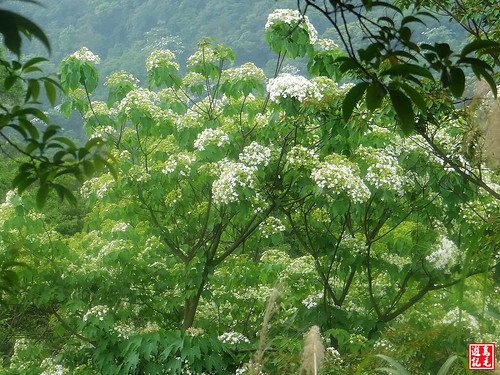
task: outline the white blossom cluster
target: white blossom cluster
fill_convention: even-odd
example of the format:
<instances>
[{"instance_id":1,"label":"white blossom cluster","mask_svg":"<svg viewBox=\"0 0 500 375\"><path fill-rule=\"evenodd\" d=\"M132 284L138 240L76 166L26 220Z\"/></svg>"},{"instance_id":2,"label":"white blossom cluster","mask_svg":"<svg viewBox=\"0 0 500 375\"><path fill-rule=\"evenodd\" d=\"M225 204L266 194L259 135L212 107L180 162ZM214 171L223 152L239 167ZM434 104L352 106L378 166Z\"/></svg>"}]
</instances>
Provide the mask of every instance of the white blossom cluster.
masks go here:
<instances>
[{"instance_id":1,"label":"white blossom cluster","mask_svg":"<svg viewBox=\"0 0 500 375\"><path fill-rule=\"evenodd\" d=\"M364 147L362 146L358 148L357 152L368 165L368 168L364 180L369 184L378 189L383 189L393 191L399 195L404 195L405 180L403 177L402 169L399 165L397 158L389 153L387 149L378 149L370 147Z\"/></svg>"},{"instance_id":2,"label":"white blossom cluster","mask_svg":"<svg viewBox=\"0 0 500 375\"><path fill-rule=\"evenodd\" d=\"M307 255L300 257L296 258L290 261L287 267L283 272L284 276L296 274L300 275L313 274L316 272L315 269L314 260L312 256Z\"/></svg>"},{"instance_id":3,"label":"white blossom cluster","mask_svg":"<svg viewBox=\"0 0 500 375\"><path fill-rule=\"evenodd\" d=\"M64 375L69 373L68 369L65 368L61 365L56 363L56 362L53 358L49 357L43 360L40 366L44 371L39 375Z\"/></svg>"},{"instance_id":4,"label":"white blossom cluster","mask_svg":"<svg viewBox=\"0 0 500 375\"><path fill-rule=\"evenodd\" d=\"M132 335L135 333L135 328L133 324L131 323L118 323L114 325L113 330L116 332L118 337L126 340L127 339Z\"/></svg>"},{"instance_id":5,"label":"white blossom cluster","mask_svg":"<svg viewBox=\"0 0 500 375\"><path fill-rule=\"evenodd\" d=\"M227 204L238 201L238 194L237 189L247 187L252 188L254 184L254 180L255 168L241 163L223 160L220 166L220 177L214 181L212 187L214 202L217 204Z\"/></svg>"},{"instance_id":6,"label":"white blossom cluster","mask_svg":"<svg viewBox=\"0 0 500 375\"><path fill-rule=\"evenodd\" d=\"M332 40L331 39L327 39L320 38L316 41L315 45L316 49L322 51L330 51L339 50L339 46Z\"/></svg>"},{"instance_id":7,"label":"white blossom cluster","mask_svg":"<svg viewBox=\"0 0 500 375\"><path fill-rule=\"evenodd\" d=\"M122 99L117 108L119 112L123 113L130 117L133 109L139 109L147 113L151 118L155 118L160 109L156 104L157 97L154 92L143 88L137 88L127 93L127 95Z\"/></svg>"},{"instance_id":8,"label":"white blossom cluster","mask_svg":"<svg viewBox=\"0 0 500 375\"><path fill-rule=\"evenodd\" d=\"M186 329L186 334L193 337L200 336L201 336L205 333L204 329L196 327L188 327L190 328Z\"/></svg>"},{"instance_id":9,"label":"white blossom cluster","mask_svg":"<svg viewBox=\"0 0 500 375\"><path fill-rule=\"evenodd\" d=\"M399 270L401 270L406 266L412 263L412 259L409 257L404 257L397 254L390 253L384 251L382 255L382 259L387 262L398 267Z\"/></svg>"},{"instance_id":10,"label":"white blossom cluster","mask_svg":"<svg viewBox=\"0 0 500 375\"><path fill-rule=\"evenodd\" d=\"M94 64L98 64L100 63L100 59L98 55L96 55L89 50L85 47L82 47L81 49L73 53L73 54L69 56L72 57L82 62L89 62Z\"/></svg>"},{"instance_id":11,"label":"white blossom cluster","mask_svg":"<svg viewBox=\"0 0 500 375\"><path fill-rule=\"evenodd\" d=\"M237 345L241 343L250 343L249 339L247 337L240 333L232 331L228 332L226 332L217 337L222 342L226 344L233 345Z\"/></svg>"},{"instance_id":12,"label":"white blossom cluster","mask_svg":"<svg viewBox=\"0 0 500 375\"><path fill-rule=\"evenodd\" d=\"M111 230L112 233L119 232L124 232L129 228L129 224L124 222L119 222L115 224Z\"/></svg>"},{"instance_id":13,"label":"white blossom cluster","mask_svg":"<svg viewBox=\"0 0 500 375\"><path fill-rule=\"evenodd\" d=\"M388 340L386 339L378 339L374 344L374 349L378 349L387 350L391 351L395 349L394 345Z\"/></svg>"},{"instance_id":14,"label":"white blossom cluster","mask_svg":"<svg viewBox=\"0 0 500 375\"><path fill-rule=\"evenodd\" d=\"M325 95L328 94L341 94L342 92L337 83L333 80L327 77L323 76L319 76L311 79L311 82L317 87L321 94Z\"/></svg>"},{"instance_id":15,"label":"white blossom cluster","mask_svg":"<svg viewBox=\"0 0 500 375\"><path fill-rule=\"evenodd\" d=\"M456 245L444 235L440 235L438 242L431 254L428 255L425 259L430 263L438 270L442 270L449 273L450 268L454 266L456 263L459 255L459 251Z\"/></svg>"},{"instance_id":16,"label":"white blossom cluster","mask_svg":"<svg viewBox=\"0 0 500 375\"><path fill-rule=\"evenodd\" d=\"M271 236L285 231L286 228L280 219L273 216L270 216L258 226L261 233L264 238L268 238Z\"/></svg>"},{"instance_id":17,"label":"white blossom cluster","mask_svg":"<svg viewBox=\"0 0 500 375\"><path fill-rule=\"evenodd\" d=\"M351 235L347 235L346 237L342 239L342 241L343 245L352 250L354 254L362 254L366 248L364 237L360 235L353 237Z\"/></svg>"},{"instance_id":18,"label":"white blossom cluster","mask_svg":"<svg viewBox=\"0 0 500 375\"><path fill-rule=\"evenodd\" d=\"M500 211L500 201L494 200L483 202L479 200L463 203L461 205L461 212L462 216L468 224L473 225L478 225L486 219L493 217L496 213ZM500 191L498 188L494 188L495 191Z\"/></svg>"},{"instance_id":19,"label":"white blossom cluster","mask_svg":"<svg viewBox=\"0 0 500 375\"><path fill-rule=\"evenodd\" d=\"M277 9L268 15L267 21L265 25L265 29L268 30L272 29L275 25L279 25L284 23L292 27L296 27L298 24L298 27L304 30L308 33L310 43L313 44L316 42L318 33L315 28L310 22L308 17L301 14L298 10L286 9Z\"/></svg>"},{"instance_id":20,"label":"white blossom cluster","mask_svg":"<svg viewBox=\"0 0 500 375\"><path fill-rule=\"evenodd\" d=\"M204 76L202 74L195 72L189 72L184 76L183 80L183 84L187 87L198 86L203 86L206 84L206 80Z\"/></svg>"},{"instance_id":21,"label":"white blossom cluster","mask_svg":"<svg viewBox=\"0 0 500 375\"><path fill-rule=\"evenodd\" d=\"M285 265L289 263L290 259L288 255L285 251L277 249L271 249L264 251L259 262L271 264L277 265L275 264L280 264Z\"/></svg>"},{"instance_id":22,"label":"white blossom cluster","mask_svg":"<svg viewBox=\"0 0 500 375\"><path fill-rule=\"evenodd\" d=\"M293 146L287 154L286 159L290 166L295 168L302 167L306 167L310 168L316 165L319 161L319 157L315 151L315 150L305 147L301 145L296 145L298 146Z\"/></svg>"},{"instance_id":23,"label":"white blossom cluster","mask_svg":"<svg viewBox=\"0 0 500 375\"><path fill-rule=\"evenodd\" d=\"M318 305L318 301L323 298L323 292L318 292L320 293L310 295L305 298L302 302L302 303L307 309L311 309L317 306Z\"/></svg>"},{"instance_id":24,"label":"white blossom cluster","mask_svg":"<svg viewBox=\"0 0 500 375\"><path fill-rule=\"evenodd\" d=\"M235 370L235 375L243 375L247 374L260 375L265 375L265 374L262 370L262 365L258 363L253 363L252 359L250 361L239 368Z\"/></svg>"},{"instance_id":25,"label":"white blossom cluster","mask_svg":"<svg viewBox=\"0 0 500 375\"><path fill-rule=\"evenodd\" d=\"M98 258L102 258L109 254L110 254L117 251L122 251L127 248L127 243L125 240L121 239L115 239L117 240L113 240L106 244L102 247L99 253Z\"/></svg>"},{"instance_id":26,"label":"white blossom cluster","mask_svg":"<svg viewBox=\"0 0 500 375\"><path fill-rule=\"evenodd\" d=\"M121 71L114 72L107 77L105 82L104 85L107 86L113 87L114 86L120 86L124 84L129 84L133 86L133 87L137 87L139 83L139 80L131 74L123 70L119 70Z\"/></svg>"},{"instance_id":27,"label":"white blossom cluster","mask_svg":"<svg viewBox=\"0 0 500 375\"><path fill-rule=\"evenodd\" d=\"M472 315L465 311L461 310L457 307L447 313L443 318L441 322L444 324L448 324L455 325L460 322L468 327L471 332L477 333L481 330L478 322L476 318Z\"/></svg>"},{"instance_id":28,"label":"white blossom cluster","mask_svg":"<svg viewBox=\"0 0 500 375\"><path fill-rule=\"evenodd\" d=\"M104 174L104 175L86 180L81 187L80 192L84 198L88 198L90 195L94 194L100 199L104 198L109 188L114 181L114 180L111 174Z\"/></svg>"},{"instance_id":29,"label":"white blossom cluster","mask_svg":"<svg viewBox=\"0 0 500 375\"><path fill-rule=\"evenodd\" d=\"M13 190L8 190L5 197L5 202L0 207L3 208L13 207L17 206L21 204L21 197Z\"/></svg>"},{"instance_id":30,"label":"white blossom cluster","mask_svg":"<svg viewBox=\"0 0 500 375\"><path fill-rule=\"evenodd\" d=\"M28 348L29 351L29 346L31 343L29 339L23 338L17 338L15 341L13 349L12 348L13 353L10 360L10 368L15 368L19 370L26 369L26 364L24 359L22 358L24 353Z\"/></svg>"},{"instance_id":31,"label":"white blossom cluster","mask_svg":"<svg viewBox=\"0 0 500 375\"><path fill-rule=\"evenodd\" d=\"M87 111L84 115L84 119L87 120L95 115L107 115L114 114L113 111L108 108L107 104L101 101L93 101L92 100L91 105L92 108Z\"/></svg>"},{"instance_id":32,"label":"white blossom cluster","mask_svg":"<svg viewBox=\"0 0 500 375\"><path fill-rule=\"evenodd\" d=\"M32 220L37 221L42 220L45 218L45 214L41 212L38 212L33 210L29 210L28 214L27 212L27 217L31 219Z\"/></svg>"},{"instance_id":33,"label":"white blossom cluster","mask_svg":"<svg viewBox=\"0 0 500 375\"><path fill-rule=\"evenodd\" d=\"M143 334L148 333L153 333L157 332L161 330L161 327L156 322L152 322L148 321L144 327L142 327L141 331Z\"/></svg>"},{"instance_id":34,"label":"white blossom cluster","mask_svg":"<svg viewBox=\"0 0 500 375\"><path fill-rule=\"evenodd\" d=\"M187 66L190 67L195 65L202 64L216 63L219 59L215 53L213 49L204 47L202 50L197 51L187 59Z\"/></svg>"},{"instance_id":35,"label":"white blossom cluster","mask_svg":"<svg viewBox=\"0 0 500 375\"><path fill-rule=\"evenodd\" d=\"M94 128L91 135L90 134L89 139L99 138L103 140L104 141L108 141L109 137L114 135L115 133L115 129L111 126L99 126L95 128Z\"/></svg>"},{"instance_id":36,"label":"white blossom cluster","mask_svg":"<svg viewBox=\"0 0 500 375\"><path fill-rule=\"evenodd\" d=\"M254 80L265 82L266 78L264 71L252 63L248 62L238 67L228 69L223 72L222 79L224 80L228 80L242 82Z\"/></svg>"},{"instance_id":37,"label":"white blossom cluster","mask_svg":"<svg viewBox=\"0 0 500 375\"><path fill-rule=\"evenodd\" d=\"M171 173L178 170L179 174L184 177L189 175L191 171L191 165L195 162L196 158L191 154L182 152L174 155L170 155L166 162L165 162L163 166L162 173L167 174Z\"/></svg>"},{"instance_id":38,"label":"white blossom cluster","mask_svg":"<svg viewBox=\"0 0 500 375\"><path fill-rule=\"evenodd\" d=\"M354 203L361 203L367 200L370 196L370 191L359 175L359 171L357 166L349 161L344 157L338 154L334 154L326 157L324 162L319 163L315 169L313 169L311 176L317 186L323 189L329 189L335 194L345 193Z\"/></svg>"},{"instance_id":39,"label":"white blossom cluster","mask_svg":"<svg viewBox=\"0 0 500 375\"><path fill-rule=\"evenodd\" d=\"M229 143L229 137L227 133L222 130L217 128L216 129L208 128L202 131L202 132L198 134L197 138L194 142L194 148L199 151L203 151L209 145L220 147L225 145Z\"/></svg>"},{"instance_id":40,"label":"white blossom cluster","mask_svg":"<svg viewBox=\"0 0 500 375\"><path fill-rule=\"evenodd\" d=\"M339 352L336 348L332 347L327 347L328 348L325 348L326 355L330 358L328 358L331 363L338 366L342 366L344 362Z\"/></svg>"},{"instance_id":41,"label":"white blossom cluster","mask_svg":"<svg viewBox=\"0 0 500 375\"><path fill-rule=\"evenodd\" d=\"M154 50L146 60L146 68L148 72L159 67L165 67L174 68L175 70L179 70L179 64L175 62L175 55L172 51L168 50Z\"/></svg>"},{"instance_id":42,"label":"white blossom cluster","mask_svg":"<svg viewBox=\"0 0 500 375\"><path fill-rule=\"evenodd\" d=\"M103 321L109 310L107 306L103 305L97 305L91 308L84 314L83 319L84 322L88 321L88 319L93 317L101 321Z\"/></svg>"},{"instance_id":43,"label":"white blossom cluster","mask_svg":"<svg viewBox=\"0 0 500 375\"><path fill-rule=\"evenodd\" d=\"M292 98L301 102L307 99L315 99L319 100L323 97L317 86L306 78L302 76L287 74L280 74L278 77L271 79L267 85L267 90L270 95L270 100L277 103L282 98Z\"/></svg>"},{"instance_id":44,"label":"white blossom cluster","mask_svg":"<svg viewBox=\"0 0 500 375\"><path fill-rule=\"evenodd\" d=\"M178 130L193 128L198 128L202 126L204 117L199 111L189 108L186 113L176 119L175 123Z\"/></svg>"},{"instance_id":45,"label":"white blossom cluster","mask_svg":"<svg viewBox=\"0 0 500 375\"><path fill-rule=\"evenodd\" d=\"M271 149L265 146L263 146L258 143L254 141L252 143L245 147L239 156L239 160L243 163L250 166L256 167L260 165L266 166L269 164L271 157Z\"/></svg>"}]
</instances>

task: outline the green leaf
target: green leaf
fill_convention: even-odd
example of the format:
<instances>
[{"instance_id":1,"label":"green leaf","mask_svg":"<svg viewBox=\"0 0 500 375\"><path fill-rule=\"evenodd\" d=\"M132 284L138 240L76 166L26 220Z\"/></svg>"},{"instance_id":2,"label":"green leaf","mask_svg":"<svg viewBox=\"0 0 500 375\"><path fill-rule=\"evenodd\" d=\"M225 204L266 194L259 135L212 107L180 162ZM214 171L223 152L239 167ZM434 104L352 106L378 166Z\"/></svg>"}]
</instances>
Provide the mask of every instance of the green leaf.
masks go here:
<instances>
[{"instance_id":1,"label":"green leaf","mask_svg":"<svg viewBox=\"0 0 500 375\"><path fill-rule=\"evenodd\" d=\"M452 365L458 357L455 355L451 356L447 359L447 360L441 367L436 375L446 375L451 367Z\"/></svg>"},{"instance_id":2,"label":"green leaf","mask_svg":"<svg viewBox=\"0 0 500 375\"><path fill-rule=\"evenodd\" d=\"M0 9L0 33L2 33L4 37L4 43L7 48L14 53L19 56L21 44L21 38L20 34L21 32L28 36L33 35L43 43L49 52L51 50L49 41L45 33L34 23L28 19L14 12L6 10Z\"/></svg>"},{"instance_id":3,"label":"green leaf","mask_svg":"<svg viewBox=\"0 0 500 375\"><path fill-rule=\"evenodd\" d=\"M58 194L62 201L65 197L67 200L71 205L75 206L77 205L77 201L73 193L68 189L64 186L60 184L53 184L53 186Z\"/></svg>"},{"instance_id":4,"label":"green leaf","mask_svg":"<svg viewBox=\"0 0 500 375\"><path fill-rule=\"evenodd\" d=\"M392 373L402 375L411 375L399 362L392 358L385 355L379 354L373 356L382 359L387 362L392 366L392 369L388 369L384 368L384 369L394 371L388 373Z\"/></svg>"},{"instance_id":5,"label":"green leaf","mask_svg":"<svg viewBox=\"0 0 500 375\"><path fill-rule=\"evenodd\" d=\"M450 90L455 97L459 97L463 94L465 87L465 75L462 69L461 69L457 67L453 67L451 68L450 69L450 84L449 86Z\"/></svg>"},{"instance_id":6,"label":"green leaf","mask_svg":"<svg viewBox=\"0 0 500 375\"><path fill-rule=\"evenodd\" d=\"M404 17L401 22L401 25L404 25L408 23L415 22L423 24L425 26L426 24L420 18L410 15L405 17Z\"/></svg>"},{"instance_id":7,"label":"green leaf","mask_svg":"<svg viewBox=\"0 0 500 375\"><path fill-rule=\"evenodd\" d=\"M381 103L383 99L387 93L386 89L378 82L375 82L368 86L366 93L366 106L369 111L373 111L378 108L379 108Z\"/></svg>"},{"instance_id":8,"label":"green leaf","mask_svg":"<svg viewBox=\"0 0 500 375\"><path fill-rule=\"evenodd\" d=\"M15 84L19 77L15 75L9 75L5 78L4 83L4 89L7 91L11 89L14 84Z\"/></svg>"},{"instance_id":9,"label":"green leaf","mask_svg":"<svg viewBox=\"0 0 500 375\"><path fill-rule=\"evenodd\" d=\"M347 122L351 116L354 109L357 104L361 99L367 88L369 84L366 82L361 82L351 88L345 97L342 104L342 111L344 120Z\"/></svg>"},{"instance_id":10,"label":"green leaf","mask_svg":"<svg viewBox=\"0 0 500 375\"><path fill-rule=\"evenodd\" d=\"M45 80L44 82L44 86L47 97L52 107L54 107L56 103L56 90L53 84L49 81Z\"/></svg>"},{"instance_id":11,"label":"green leaf","mask_svg":"<svg viewBox=\"0 0 500 375\"><path fill-rule=\"evenodd\" d=\"M427 112L427 104L425 100L421 94L414 88L411 86L405 83L400 83L400 85L403 90L406 94L424 114Z\"/></svg>"},{"instance_id":12,"label":"green leaf","mask_svg":"<svg viewBox=\"0 0 500 375\"><path fill-rule=\"evenodd\" d=\"M498 50L500 47L500 43L497 42L492 40L477 40L468 44L463 48L461 52L461 56L464 57L470 53L481 49L494 49Z\"/></svg>"},{"instance_id":13,"label":"green leaf","mask_svg":"<svg viewBox=\"0 0 500 375\"><path fill-rule=\"evenodd\" d=\"M415 124L415 118L412 106L411 100L404 94L398 90L390 89L389 93L394 109L400 121L403 132L408 135L413 131Z\"/></svg>"},{"instance_id":14,"label":"green leaf","mask_svg":"<svg viewBox=\"0 0 500 375\"><path fill-rule=\"evenodd\" d=\"M36 199L36 204L39 209L43 208L46 202L48 196L49 190L49 185L48 183L45 183L41 184L37 192Z\"/></svg>"},{"instance_id":15,"label":"green leaf","mask_svg":"<svg viewBox=\"0 0 500 375\"><path fill-rule=\"evenodd\" d=\"M429 79L434 81L434 78L431 73L429 69L418 65L404 63L406 64L400 64L393 66L385 71L381 72L381 76L389 75L392 76L407 76L412 74L421 76Z\"/></svg>"},{"instance_id":16,"label":"green leaf","mask_svg":"<svg viewBox=\"0 0 500 375\"><path fill-rule=\"evenodd\" d=\"M41 62L49 61L45 58L41 57L34 57L22 65L23 71L27 68L31 67L32 66Z\"/></svg>"}]
</instances>

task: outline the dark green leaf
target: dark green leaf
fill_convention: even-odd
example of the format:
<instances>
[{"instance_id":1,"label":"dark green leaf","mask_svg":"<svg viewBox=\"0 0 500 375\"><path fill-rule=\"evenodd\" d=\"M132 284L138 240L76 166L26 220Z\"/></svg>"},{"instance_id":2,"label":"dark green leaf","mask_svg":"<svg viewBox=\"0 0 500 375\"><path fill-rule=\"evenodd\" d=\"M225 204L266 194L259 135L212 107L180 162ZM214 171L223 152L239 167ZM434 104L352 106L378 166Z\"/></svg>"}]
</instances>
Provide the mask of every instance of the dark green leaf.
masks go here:
<instances>
[{"instance_id":1,"label":"dark green leaf","mask_svg":"<svg viewBox=\"0 0 500 375\"><path fill-rule=\"evenodd\" d=\"M54 107L56 103L56 90L53 84L49 81L45 80L44 82L44 86L47 97L51 105Z\"/></svg>"},{"instance_id":2,"label":"dark green leaf","mask_svg":"<svg viewBox=\"0 0 500 375\"><path fill-rule=\"evenodd\" d=\"M36 57L29 60L25 63L22 66L23 70L41 62L49 61L45 58L41 57Z\"/></svg>"},{"instance_id":3,"label":"dark green leaf","mask_svg":"<svg viewBox=\"0 0 500 375\"><path fill-rule=\"evenodd\" d=\"M18 76L14 75L9 75L5 78L4 83L4 89L7 91L11 89L12 87L16 82L18 78Z\"/></svg>"},{"instance_id":4,"label":"dark green leaf","mask_svg":"<svg viewBox=\"0 0 500 375\"><path fill-rule=\"evenodd\" d=\"M427 112L427 104L424 98L423 97L416 89L409 85L405 83L401 83L400 85L406 94L417 106L424 114Z\"/></svg>"},{"instance_id":5,"label":"dark green leaf","mask_svg":"<svg viewBox=\"0 0 500 375\"><path fill-rule=\"evenodd\" d=\"M401 25L404 25L408 23L415 22L420 23L424 25L426 24L419 18L411 15L408 16L404 17L401 22Z\"/></svg>"},{"instance_id":6,"label":"dark green leaf","mask_svg":"<svg viewBox=\"0 0 500 375\"><path fill-rule=\"evenodd\" d=\"M417 75L433 80L434 78L428 68L417 65L404 63L406 64L400 64L393 66L385 71L381 72L381 76L389 75L392 76L407 76L412 74Z\"/></svg>"},{"instance_id":7,"label":"dark green leaf","mask_svg":"<svg viewBox=\"0 0 500 375\"><path fill-rule=\"evenodd\" d=\"M39 209L43 208L46 202L48 196L49 190L49 185L48 183L44 183L42 184L41 184L37 192L36 198L36 202L37 206Z\"/></svg>"},{"instance_id":8,"label":"dark green leaf","mask_svg":"<svg viewBox=\"0 0 500 375\"><path fill-rule=\"evenodd\" d=\"M367 88L369 84L365 82L361 82L351 88L345 97L342 104L342 110L344 121L348 121L351 116L354 109L357 104L361 99Z\"/></svg>"},{"instance_id":9,"label":"dark green leaf","mask_svg":"<svg viewBox=\"0 0 500 375\"><path fill-rule=\"evenodd\" d=\"M477 40L468 44L463 48L461 52L461 56L464 57L468 54L474 51L476 51L482 49L495 49L498 51L500 48L500 43L497 42L492 40Z\"/></svg>"},{"instance_id":10,"label":"dark green leaf","mask_svg":"<svg viewBox=\"0 0 500 375\"><path fill-rule=\"evenodd\" d=\"M450 84L449 86L450 90L455 97L459 97L463 94L465 87L465 75L462 69L461 69L457 67L453 67L451 68L450 69Z\"/></svg>"},{"instance_id":11,"label":"dark green leaf","mask_svg":"<svg viewBox=\"0 0 500 375\"><path fill-rule=\"evenodd\" d=\"M373 111L378 108L379 108L381 103L387 92L383 86L379 82L375 82L368 86L366 93L366 105L368 110Z\"/></svg>"},{"instance_id":12,"label":"dark green leaf","mask_svg":"<svg viewBox=\"0 0 500 375\"><path fill-rule=\"evenodd\" d=\"M390 89L389 93L393 106L401 124L401 127L404 133L408 135L413 131L415 124L415 118L412 106L411 101L405 94L398 90Z\"/></svg>"}]
</instances>

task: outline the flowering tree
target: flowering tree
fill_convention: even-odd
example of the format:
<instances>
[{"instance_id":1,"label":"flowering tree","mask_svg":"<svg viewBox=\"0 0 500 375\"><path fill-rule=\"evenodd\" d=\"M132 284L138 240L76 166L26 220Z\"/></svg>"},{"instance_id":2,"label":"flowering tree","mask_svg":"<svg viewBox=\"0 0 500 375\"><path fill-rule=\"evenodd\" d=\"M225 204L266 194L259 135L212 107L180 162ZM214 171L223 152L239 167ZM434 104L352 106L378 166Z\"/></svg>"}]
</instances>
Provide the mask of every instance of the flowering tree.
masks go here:
<instances>
[{"instance_id":1,"label":"flowering tree","mask_svg":"<svg viewBox=\"0 0 500 375\"><path fill-rule=\"evenodd\" d=\"M98 138L107 143L116 161L117 178L103 173L83 183L81 194L87 209L83 230L65 238L44 227L40 217L29 210L29 202L10 194L1 215L6 242L17 236L37 244L28 261L35 262L42 253L54 263L52 269L37 268L34 284L23 283L27 309L37 307L51 324L71 336L68 346L58 348L61 361L83 373L93 373L82 365L92 358L90 367L104 373L161 373L165 369L187 372L186 365L199 372L235 370L227 356L228 349L250 344L258 329L267 294L276 283L284 296L276 325L282 334L296 334L317 323L334 344L356 353L389 322L402 315L432 291L447 288L478 272L487 275L496 262L497 237L491 236L499 200L462 174L479 175L491 191L498 191L498 176L477 161L463 155L459 134L466 134L466 123L447 97L428 104L440 126L425 123L433 142L421 134L408 137L396 123L394 108L382 100L378 109L360 102L346 121L343 102L352 90L351 83L340 86L326 75L342 77L334 59L343 54L332 41L318 39L314 27L296 10L275 10L266 23L267 40L279 56L275 76L268 80L260 69L250 63L230 68L234 55L228 47L205 40L188 60L185 75L170 50L156 50L147 58L148 87L123 70L108 77L105 84L109 91L107 101L93 101L91 96L98 83L97 56L84 48L61 62L61 83L69 96L61 110L81 112L90 139ZM310 56L310 70L319 76L311 79L279 72L285 58ZM18 343L14 356L21 356L28 343ZM58 365L50 358L44 361L44 369ZM293 372L291 361L282 361L281 366Z\"/></svg>"}]
</instances>

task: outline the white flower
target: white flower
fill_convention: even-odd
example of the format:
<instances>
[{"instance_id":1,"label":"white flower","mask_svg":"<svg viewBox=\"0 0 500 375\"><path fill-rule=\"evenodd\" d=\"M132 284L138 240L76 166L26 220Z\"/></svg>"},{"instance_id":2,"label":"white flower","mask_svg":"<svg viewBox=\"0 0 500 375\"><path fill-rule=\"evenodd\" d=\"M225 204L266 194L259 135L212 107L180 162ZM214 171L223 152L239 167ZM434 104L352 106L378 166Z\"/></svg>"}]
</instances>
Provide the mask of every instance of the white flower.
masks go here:
<instances>
[{"instance_id":1,"label":"white flower","mask_svg":"<svg viewBox=\"0 0 500 375\"><path fill-rule=\"evenodd\" d=\"M217 204L227 204L238 201L239 196L237 189L247 187L253 188L255 168L244 164L225 160L220 163L220 177L214 181L212 187L214 202Z\"/></svg>"},{"instance_id":2,"label":"white flower","mask_svg":"<svg viewBox=\"0 0 500 375\"><path fill-rule=\"evenodd\" d=\"M154 69L161 67L170 67L176 69L174 70L179 70L179 64L175 62L175 54L168 49L166 50L154 50L146 60L146 68L148 72Z\"/></svg>"},{"instance_id":3,"label":"white flower","mask_svg":"<svg viewBox=\"0 0 500 375\"><path fill-rule=\"evenodd\" d=\"M114 135L115 133L115 129L111 126L99 126L95 128L94 128L91 135L89 136L89 140L91 139L98 138L103 139L101 140L106 141L110 138L109 137Z\"/></svg>"},{"instance_id":4,"label":"white flower","mask_svg":"<svg viewBox=\"0 0 500 375\"><path fill-rule=\"evenodd\" d=\"M264 237L264 238L268 238L273 235L279 233L284 232L286 228L285 227L280 219L272 216L269 216L268 218L259 225L259 229Z\"/></svg>"},{"instance_id":5,"label":"white flower","mask_svg":"<svg viewBox=\"0 0 500 375\"><path fill-rule=\"evenodd\" d=\"M367 200L370 196L370 192L359 175L358 166L350 162L344 157L338 154L334 154L326 157L324 162L319 163L316 168L312 171L311 176L317 186L323 189L330 189L332 193L337 194L345 193L354 203L361 203Z\"/></svg>"},{"instance_id":6,"label":"white flower","mask_svg":"<svg viewBox=\"0 0 500 375\"><path fill-rule=\"evenodd\" d=\"M223 80L229 80L239 82L245 82L255 80L264 82L266 81L266 77L263 70L258 67L252 63L246 63L238 67L228 69L223 72L222 77Z\"/></svg>"},{"instance_id":7,"label":"white flower","mask_svg":"<svg viewBox=\"0 0 500 375\"><path fill-rule=\"evenodd\" d=\"M103 305L96 305L90 309L84 314L83 319L84 322L88 321L88 319L92 317L96 318L101 321L103 321L105 316L108 312L109 311L107 306Z\"/></svg>"},{"instance_id":8,"label":"white flower","mask_svg":"<svg viewBox=\"0 0 500 375\"><path fill-rule=\"evenodd\" d=\"M117 333L118 337L125 339L128 339L135 332L135 328L133 324L129 323L117 323L113 328L113 330Z\"/></svg>"},{"instance_id":9,"label":"white flower","mask_svg":"<svg viewBox=\"0 0 500 375\"><path fill-rule=\"evenodd\" d=\"M69 56L72 57L82 62L90 62L95 64L99 64L100 60L99 56L94 54L89 50L85 47L82 47L81 49L73 53L73 54Z\"/></svg>"},{"instance_id":10,"label":"white flower","mask_svg":"<svg viewBox=\"0 0 500 375\"><path fill-rule=\"evenodd\" d=\"M293 28L297 26L307 32L309 36L310 43L313 44L317 41L317 32L313 25L310 22L308 17L301 14L298 10L286 9L277 9L270 13L266 21L265 29L268 30L272 29L275 25L286 24Z\"/></svg>"},{"instance_id":11,"label":"white flower","mask_svg":"<svg viewBox=\"0 0 500 375\"><path fill-rule=\"evenodd\" d=\"M315 46L318 50L323 51L328 51L339 50L339 47L333 40L329 39L321 39L321 38L316 41Z\"/></svg>"},{"instance_id":12,"label":"white flower","mask_svg":"<svg viewBox=\"0 0 500 375\"><path fill-rule=\"evenodd\" d=\"M108 76L104 84L106 86L119 86L124 84L128 84L134 86L132 87L137 87L139 83L139 80L133 76L133 75L126 72L126 71L121 70L116 72L115 72Z\"/></svg>"},{"instance_id":13,"label":"white flower","mask_svg":"<svg viewBox=\"0 0 500 375\"><path fill-rule=\"evenodd\" d=\"M322 95L315 84L304 77L288 74L282 74L277 77L270 80L267 86L267 90L270 95L270 100L274 102L279 102L280 98L292 98L301 102L307 99L321 99Z\"/></svg>"},{"instance_id":14,"label":"white flower","mask_svg":"<svg viewBox=\"0 0 500 375\"><path fill-rule=\"evenodd\" d=\"M312 167L318 163L319 158L315 150L307 148L301 145L293 146L287 154L286 157L287 162L289 163L291 167Z\"/></svg>"},{"instance_id":15,"label":"white flower","mask_svg":"<svg viewBox=\"0 0 500 375\"><path fill-rule=\"evenodd\" d=\"M403 176L403 172L395 156L392 156L389 149L378 149L370 147L365 147L361 146L357 152L368 165L368 168L364 180L370 185L378 189L383 189L393 191L398 195L403 195L406 182Z\"/></svg>"},{"instance_id":16,"label":"white flower","mask_svg":"<svg viewBox=\"0 0 500 375\"><path fill-rule=\"evenodd\" d=\"M188 175L191 171L191 165L195 162L196 158L192 154L188 153L182 153L182 152L175 155L170 155L163 167L162 171L164 174L168 174L178 170L179 174L184 177Z\"/></svg>"},{"instance_id":17,"label":"white flower","mask_svg":"<svg viewBox=\"0 0 500 375\"><path fill-rule=\"evenodd\" d=\"M222 129L217 129L207 128L198 134L197 138L194 142L194 146L198 151L202 151L209 145L220 147L224 145L229 143L229 137Z\"/></svg>"},{"instance_id":18,"label":"white flower","mask_svg":"<svg viewBox=\"0 0 500 375\"><path fill-rule=\"evenodd\" d=\"M124 222L118 222L118 223L114 225L114 226L111 230L112 233L119 232L125 232L128 228L129 226L130 225Z\"/></svg>"},{"instance_id":19,"label":"white flower","mask_svg":"<svg viewBox=\"0 0 500 375\"><path fill-rule=\"evenodd\" d=\"M237 332L232 331L230 332L226 332L219 336L218 339L224 343L227 344L232 345L236 345L242 343L250 343L249 339L242 334Z\"/></svg>"},{"instance_id":20,"label":"white flower","mask_svg":"<svg viewBox=\"0 0 500 375\"><path fill-rule=\"evenodd\" d=\"M438 242L432 253L428 255L425 259L430 263L438 270L442 270L447 273L449 273L451 267L453 267L457 262L459 255L459 251L456 245L444 235L441 235L438 240Z\"/></svg>"},{"instance_id":21,"label":"white flower","mask_svg":"<svg viewBox=\"0 0 500 375\"><path fill-rule=\"evenodd\" d=\"M480 328L479 324L476 318L472 315L456 307L452 310L447 313L443 318L441 322L444 324L450 324L455 325L460 322L464 323L468 327L470 331L477 333L479 332Z\"/></svg>"},{"instance_id":22,"label":"white flower","mask_svg":"<svg viewBox=\"0 0 500 375\"><path fill-rule=\"evenodd\" d=\"M239 156L240 161L245 164L251 166L257 166L261 165L266 166L268 165L271 157L271 149L267 147L261 145L254 141L249 145L244 148L242 152Z\"/></svg>"}]
</instances>

